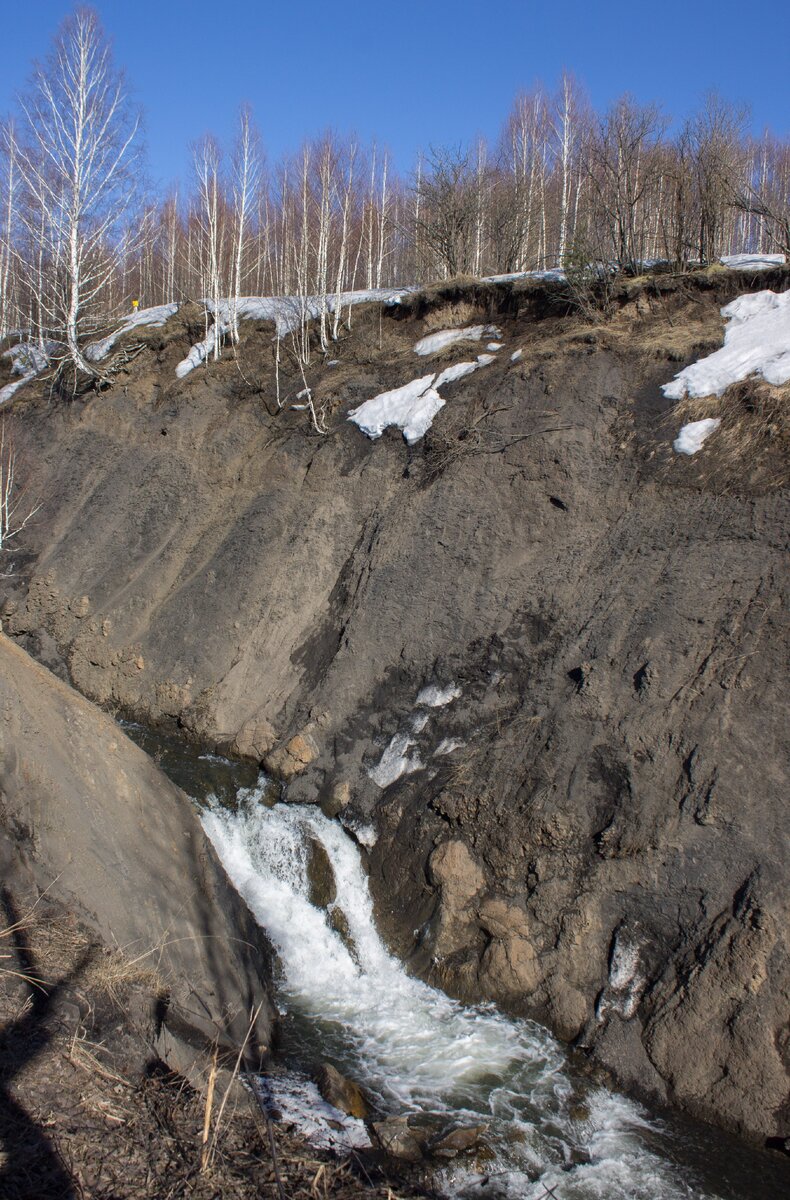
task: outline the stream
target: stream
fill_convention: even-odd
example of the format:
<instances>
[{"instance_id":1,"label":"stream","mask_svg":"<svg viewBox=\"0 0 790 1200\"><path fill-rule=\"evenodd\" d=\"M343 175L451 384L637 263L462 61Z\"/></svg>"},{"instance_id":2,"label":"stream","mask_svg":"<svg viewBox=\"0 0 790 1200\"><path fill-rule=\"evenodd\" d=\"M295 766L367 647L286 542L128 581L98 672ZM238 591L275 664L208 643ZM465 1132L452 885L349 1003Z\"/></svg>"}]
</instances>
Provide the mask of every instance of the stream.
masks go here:
<instances>
[{"instance_id":1,"label":"stream","mask_svg":"<svg viewBox=\"0 0 790 1200\"><path fill-rule=\"evenodd\" d=\"M676 1116L656 1115L632 1100L595 1083L575 1068L561 1044L537 1022L507 1016L492 1006L465 1006L410 975L379 939L360 848L340 824L314 807L274 803L268 781L254 772L125 723L126 729L197 802L203 825L231 879L278 951L277 1000L282 1016L284 1060L290 1069L262 1080L273 1107L318 1145L341 1150L370 1144L364 1123L342 1116L323 1102L309 1076L310 1066L326 1059L363 1085L385 1115L415 1111L440 1112L462 1125L487 1124L485 1156L460 1156L441 1169L433 1181L445 1195L463 1200L540 1200L548 1194L562 1200L765 1200L786 1195L787 1165L715 1130ZM322 848L334 877L333 897L324 909L312 904L308 865L316 843Z\"/></svg>"}]
</instances>

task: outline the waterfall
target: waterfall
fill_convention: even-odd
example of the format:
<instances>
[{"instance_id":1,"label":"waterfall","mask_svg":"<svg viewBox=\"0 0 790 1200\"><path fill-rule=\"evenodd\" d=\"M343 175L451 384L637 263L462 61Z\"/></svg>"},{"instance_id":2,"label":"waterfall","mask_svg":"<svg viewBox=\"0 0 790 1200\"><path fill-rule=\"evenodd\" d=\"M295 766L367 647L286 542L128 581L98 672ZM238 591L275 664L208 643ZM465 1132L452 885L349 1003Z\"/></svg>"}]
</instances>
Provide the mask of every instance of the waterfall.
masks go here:
<instances>
[{"instance_id":1,"label":"waterfall","mask_svg":"<svg viewBox=\"0 0 790 1200\"><path fill-rule=\"evenodd\" d=\"M446 1112L461 1123L486 1121L494 1158L482 1176L468 1165L450 1166L442 1177L448 1194L459 1197L507 1197L513 1200L540 1200L551 1187L558 1200L712 1200L714 1193L691 1186L670 1156L676 1153L668 1133L634 1103L603 1088L578 1083L573 1077L562 1048L545 1029L531 1021L509 1018L491 1006L465 1006L409 975L382 943L375 926L367 879L357 846L340 825L312 807L282 804L265 807L261 788L242 791L233 811L214 803L202 813L203 824L232 881L279 952L281 1007L315 1033L317 1052L363 1083L392 1112L421 1109ZM337 895L326 910L311 904L308 870L311 842L321 845L333 870Z\"/></svg>"}]
</instances>

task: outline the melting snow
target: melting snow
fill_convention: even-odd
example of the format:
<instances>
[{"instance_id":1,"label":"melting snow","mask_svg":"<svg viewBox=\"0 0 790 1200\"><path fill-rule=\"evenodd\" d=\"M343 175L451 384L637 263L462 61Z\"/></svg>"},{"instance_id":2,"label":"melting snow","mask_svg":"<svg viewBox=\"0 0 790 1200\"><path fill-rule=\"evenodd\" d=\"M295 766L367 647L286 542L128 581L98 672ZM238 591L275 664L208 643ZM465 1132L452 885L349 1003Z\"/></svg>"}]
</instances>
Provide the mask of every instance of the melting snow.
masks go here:
<instances>
[{"instance_id":1,"label":"melting snow","mask_svg":"<svg viewBox=\"0 0 790 1200\"><path fill-rule=\"evenodd\" d=\"M415 733L421 733L430 719L428 712L422 712L413 714L411 723L412 731Z\"/></svg>"},{"instance_id":2,"label":"melting snow","mask_svg":"<svg viewBox=\"0 0 790 1200\"><path fill-rule=\"evenodd\" d=\"M504 344L500 342L492 341L487 344L486 350L495 352L501 349Z\"/></svg>"},{"instance_id":3,"label":"melting snow","mask_svg":"<svg viewBox=\"0 0 790 1200\"><path fill-rule=\"evenodd\" d=\"M414 351L417 355L424 356L431 355L459 342L466 341L479 341L485 336L497 335L499 331L494 327L489 325L478 325L441 331L428 335L417 342L414 347Z\"/></svg>"},{"instance_id":4,"label":"melting snow","mask_svg":"<svg viewBox=\"0 0 790 1200\"><path fill-rule=\"evenodd\" d=\"M10 358L12 362L12 374L20 375L20 378L4 386L0 391L0 406L11 399L18 389L31 380L49 365L49 355L46 349L29 342L21 342L4 352L4 357ZM53 348L55 344L49 344L49 349Z\"/></svg>"},{"instance_id":5,"label":"melting snow","mask_svg":"<svg viewBox=\"0 0 790 1200\"><path fill-rule=\"evenodd\" d=\"M104 359L121 336L135 328L143 326L160 327L177 312L179 306L176 302L140 310L126 317L115 331L103 339L88 346L85 352L85 357L90 361L98 362Z\"/></svg>"},{"instance_id":6,"label":"melting snow","mask_svg":"<svg viewBox=\"0 0 790 1200\"><path fill-rule=\"evenodd\" d=\"M431 708L443 707L451 703L461 695L461 688L454 683L450 683L446 687L442 688L436 685L429 685L421 689L416 699L416 706Z\"/></svg>"},{"instance_id":7,"label":"melting snow","mask_svg":"<svg viewBox=\"0 0 790 1200\"><path fill-rule=\"evenodd\" d=\"M380 394L350 412L349 417L371 440L380 437L386 428L393 425L401 428L407 442L411 444L424 435L436 414L444 406L444 401L432 386L435 376L431 374L412 381L400 387Z\"/></svg>"},{"instance_id":8,"label":"melting snow","mask_svg":"<svg viewBox=\"0 0 790 1200\"><path fill-rule=\"evenodd\" d=\"M760 375L769 383L777 386L790 381L790 291L779 294L766 290L738 298L720 311L727 322L723 348L687 367L661 389L667 398L678 400L685 396L700 397L722 394L729 386L754 374Z\"/></svg>"},{"instance_id":9,"label":"melting snow","mask_svg":"<svg viewBox=\"0 0 790 1200\"><path fill-rule=\"evenodd\" d=\"M511 362L516 362L520 360L523 356L523 349L519 348L512 353L510 357Z\"/></svg>"},{"instance_id":10,"label":"melting snow","mask_svg":"<svg viewBox=\"0 0 790 1200\"><path fill-rule=\"evenodd\" d=\"M380 394L350 411L348 419L357 425L372 441L381 436L386 428L393 426L401 428L406 441L411 445L421 438L431 426L433 419L446 402L438 392L439 387L462 378L494 360L493 355L479 355L476 361L458 363L444 369L437 376L426 375L399 387Z\"/></svg>"},{"instance_id":11,"label":"melting snow","mask_svg":"<svg viewBox=\"0 0 790 1200\"><path fill-rule=\"evenodd\" d=\"M438 376L435 381L434 386L437 390L442 384L453 382L470 374L479 368L479 364L475 361L467 361L458 363L444 369Z\"/></svg>"},{"instance_id":12,"label":"melting snow","mask_svg":"<svg viewBox=\"0 0 790 1200\"><path fill-rule=\"evenodd\" d=\"M464 747L465 743L461 740L454 738L445 738L439 743L434 752L434 756L444 756L449 755Z\"/></svg>"},{"instance_id":13,"label":"melting snow","mask_svg":"<svg viewBox=\"0 0 790 1200\"><path fill-rule=\"evenodd\" d=\"M719 261L725 266L732 269L753 270L765 270L786 264L786 258L784 254L748 254L744 253L720 257Z\"/></svg>"},{"instance_id":14,"label":"melting snow","mask_svg":"<svg viewBox=\"0 0 790 1200\"><path fill-rule=\"evenodd\" d=\"M296 1126L307 1140L321 1149L339 1151L368 1148L370 1141L364 1122L347 1115L324 1100L314 1082L294 1072L259 1076L256 1081L256 1088L262 1095L267 1108L279 1112L281 1119Z\"/></svg>"},{"instance_id":15,"label":"melting snow","mask_svg":"<svg viewBox=\"0 0 790 1200\"><path fill-rule=\"evenodd\" d=\"M396 734L392 739L382 755L378 764L367 772L370 778L382 789L386 788L403 775L413 773L423 768L423 764L418 755L410 757L408 752L415 744L412 738L404 734Z\"/></svg>"},{"instance_id":16,"label":"melting snow","mask_svg":"<svg viewBox=\"0 0 790 1200\"><path fill-rule=\"evenodd\" d=\"M387 305L398 305L406 294L420 290L415 286L400 288L385 288L361 290L322 296L241 297L236 300L224 298L217 304L207 298L200 302L209 314L215 317L215 324L209 330L205 340L192 347L188 356L178 364L176 371L178 377L183 377L206 359L213 350L217 326L222 337L229 331L234 317L238 320L250 319L275 322L277 337L282 337L298 329L302 322L318 318L322 312L333 314L338 310L369 302L378 302ZM179 304L173 303L145 309L126 317L112 334L88 347L85 356L94 361L101 361L121 336L138 326L161 326L178 311Z\"/></svg>"},{"instance_id":17,"label":"melting snow","mask_svg":"<svg viewBox=\"0 0 790 1200\"><path fill-rule=\"evenodd\" d=\"M699 451L706 440L719 426L722 422L717 418L707 418L698 421L689 423L683 426L673 444L676 453L690 456Z\"/></svg>"}]
</instances>

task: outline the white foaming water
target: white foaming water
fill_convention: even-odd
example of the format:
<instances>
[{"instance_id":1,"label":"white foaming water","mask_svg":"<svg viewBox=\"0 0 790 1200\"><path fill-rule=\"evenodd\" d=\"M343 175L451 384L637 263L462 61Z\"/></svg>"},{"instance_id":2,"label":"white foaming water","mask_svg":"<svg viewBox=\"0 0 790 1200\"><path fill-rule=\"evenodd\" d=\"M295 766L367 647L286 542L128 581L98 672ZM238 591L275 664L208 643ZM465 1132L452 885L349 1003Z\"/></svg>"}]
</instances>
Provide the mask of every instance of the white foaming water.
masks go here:
<instances>
[{"instance_id":1,"label":"white foaming water","mask_svg":"<svg viewBox=\"0 0 790 1200\"><path fill-rule=\"evenodd\" d=\"M701 1200L713 1196L685 1184L677 1167L650 1148L643 1136L660 1137L636 1105L600 1088L585 1095L579 1105L562 1050L548 1032L533 1022L508 1018L491 1007L466 1007L409 975L384 946L376 931L368 885L357 847L341 826L310 806L279 805L269 809L258 801L263 789L242 795L236 812L214 805L203 814L203 824L233 882L279 951L282 971L281 996L285 1005L320 1026L322 1052L365 1083L393 1112L423 1108L450 1113L458 1122L487 1121L487 1139L496 1156L482 1177L460 1161L442 1175L448 1193L458 1197L492 1197L539 1200L550 1186L561 1200ZM307 871L310 840L320 842L330 859L337 886L336 907L345 915L349 933L347 942L331 927L329 914L310 904Z\"/></svg>"}]
</instances>

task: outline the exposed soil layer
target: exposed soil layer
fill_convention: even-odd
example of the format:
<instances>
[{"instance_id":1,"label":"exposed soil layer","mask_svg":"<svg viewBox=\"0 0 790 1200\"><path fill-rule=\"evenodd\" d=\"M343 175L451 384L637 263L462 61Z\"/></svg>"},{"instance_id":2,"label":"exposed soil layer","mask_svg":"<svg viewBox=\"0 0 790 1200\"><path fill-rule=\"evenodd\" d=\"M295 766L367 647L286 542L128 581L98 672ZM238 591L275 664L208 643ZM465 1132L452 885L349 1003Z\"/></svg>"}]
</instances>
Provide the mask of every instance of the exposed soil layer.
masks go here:
<instances>
[{"instance_id":1,"label":"exposed soil layer","mask_svg":"<svg viewBox=\"0 0 790 1200\"><path fill-rule=\"evenodd\" d=\"M610 1068L622 1083L759 1141L790 1136L787 1090L790 963L788 956L786 649L787 446L780 421L749 425L763 404L732 400L726 419L740 430L718 454L715 435L694 459L671 453L679 419L659 389L684 365L722 344L721 305L745 290L788 287L787 270L749 276L723 272L629 282L616 291L611 315L592 324L573 312L560 288L543 285L449 285L394 308L354 310L339 342L315 351L305 374L327 434L291 405L306 382L286 354L276 408L272 327L246 321L237 351L178 382L173 368L202 333L200 312L185 306L166 328L142 334L143 350L109 388L67 404L51 402L41 384L21 390L9 418L40 511L0 597L6 629L94 700L182 728L207 744L265 761L288 782L289 798L325 803L351 828L375 827L370 870L384 933L412 968L455 993L539 1016ZM419 359L412 349L420 336L458 322L493 322L502 346L489 366L443 389L446 404L423 440L410 449L396 429L371 443L346 418L350 408L377 393L478 353L484 342ZM382 790L367 773L399 733L416 769ZM454 683L462 694L415 723L415 699L423 685Z\"/></svg>"}]
</instances>

